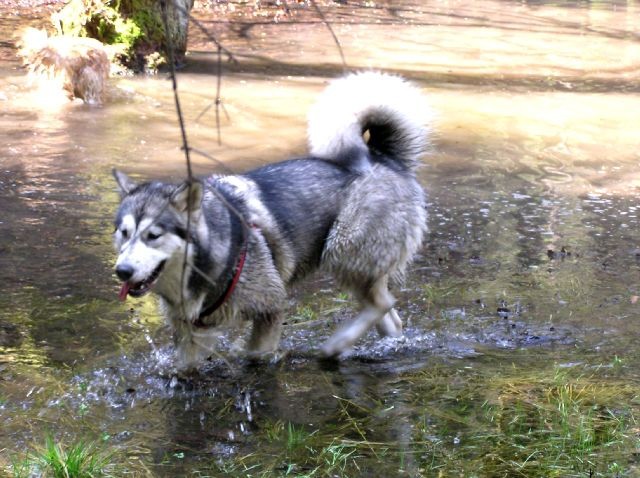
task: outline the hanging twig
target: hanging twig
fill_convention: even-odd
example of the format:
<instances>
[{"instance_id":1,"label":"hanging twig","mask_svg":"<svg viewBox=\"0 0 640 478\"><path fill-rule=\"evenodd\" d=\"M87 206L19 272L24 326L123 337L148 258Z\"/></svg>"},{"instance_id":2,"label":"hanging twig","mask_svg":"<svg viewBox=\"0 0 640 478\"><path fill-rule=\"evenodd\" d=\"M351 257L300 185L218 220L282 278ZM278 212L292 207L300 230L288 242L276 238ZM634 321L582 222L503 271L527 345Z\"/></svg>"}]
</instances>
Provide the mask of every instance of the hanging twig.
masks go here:
<instances>
[{"instance_id":1,"label":"hanging twig","mask_svg":"<svg viewBox=\"0 0 640 478\"><path fill-rule=\"evenodd\" d=\"M174 59L175 58L172 39L169 34L168 20L166 0L161 0L161 5L167 43L167 52L170 68L170 72L176 109L179 123L182 135L183 145L181 149L185 152L185 157L187 168L187 193L190 198L194 180L191 163L190 152L192 149L188 144L184 119L180 105ZM199 269L195 268L193 264L189 264L188 255L190 237L187 233L187 246L185 250L183 262L183 267L181 279L181 304L185 318L187 317L184 309L184 285L187 265L189 265L209 282L214 285L210 278ZM241 213L227 201L225 197L214 187L210 189L225 205L231 213L237 216L244 230L245 235L249 234L249 226ZM191 204L188 202L187 217L187 231L190 231L191 219ZM218 96L220 93L220 78L218 81ZM219 54L221 54L221 47L219 46ZM221 69L218 74L221 75Z\"/></svg>"},{"instance_id":2,"label":"hanging twig","mask_svg":"<svg viewBox=\"0 0 640 478\"><path fill-rule=\"evenodd\" d=\"M211 41L217 46L217 48L227 56L228 61L235 63L239 63L236 58L231 51L226 48L219 42L215 36L211 34L207 28L203 26L201 22L193 17L188 10L181 6L174 3L174 7L182 14L188 17L189 21L199 28L200 31ZM162 0L163 5L165 0Z\"/></svg>"},{"instance_id":3,"label":"hanging twig","mask_svg":"<svg viewBox=\"0 0 640 478\"><path fill-rule=\"evenodd\" d=\"M183 143L182 150L184 151L187 170L187 194L188 198L187 203L187 220L186 229L190 232L191 218L191 205L190 201L193 187L193 176L190 155L190 149L188 144L186 130L178 93L173 43L169 27L167 8L166 0L161 0L161 5L162 17L164 25L170 76L172 83L173 95ZM180 300L183 315L186 319L186 312L184 306L184 287L190 241L190 235L187 234L183 261L183 265L181 277L181 302Z\"/></svg>"},{"instance_id":4,"label":"hanging twig","mask_svg":"<svg viewBox=\"0 0 640 478\"><path fill-rule=\"evenodd\" d=\"M195 153L208 159L216 163L220 168L224 169L225 173L231 175L236 173L234 171L222 161L209 154L202 150L192 147L190 147L191 152Z\"/></svg>"},{"instance_id":5,"label":"hanging twig","mask_svg":"<svg viewBox=\"0 0 640 478\"><path fill-rule=\"evenodd\" d=\"M342 47L340 42L331 25L322 11L315 0L310 0L310 2L316 11L318 15L329 31L338 49L341 59L344 72L348 69L348 67Z\"/></svg>"},{"instance_id":6,"label":"hanging twig","mask_svg":"<svg viewBox=\"0 0 640 478\"><path fill-rule=\"evenodd\" d=\"M220 95L221 89L222 68L221 61L221 48L222 47L218 46L217 67L217 75L216 98L215 102L216 108L215 112L216 114L216 123L218 138L218 145L221 146L221 137L220 114L220 107L224 107L222 104ZM225 111L226 114L226 108ZM227 116L228 119L228 113Z\"/></svg>"},{"instance_id":7,"label":"hanging twig","mask_svg":"<svg viewBox=\"0 0 640 478\"><path fill-rule=\"evenodd\" d=\"M217 65L217 76L216 97L215 102L207 106L196 118L196 122L208 111L214 103L216 107L215 113L216 117L216 122L218 145L221 145L221 135L220 112L220 107L223 110L228 121L231 119L222 101L221 94L222 65L222 51L220 46L218 46Z\"/></svg>"}]
</instances>

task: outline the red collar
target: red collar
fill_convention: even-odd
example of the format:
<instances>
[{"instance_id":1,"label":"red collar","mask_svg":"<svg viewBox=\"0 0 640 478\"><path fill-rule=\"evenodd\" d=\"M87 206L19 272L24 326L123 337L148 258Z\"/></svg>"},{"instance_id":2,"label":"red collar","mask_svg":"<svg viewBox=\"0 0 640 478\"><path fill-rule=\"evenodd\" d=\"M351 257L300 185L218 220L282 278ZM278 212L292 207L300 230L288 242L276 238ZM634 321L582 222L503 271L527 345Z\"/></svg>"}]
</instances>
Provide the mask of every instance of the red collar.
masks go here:
<instances>
[{"instance_id":1,"label":"red collar","mask_svg":"<svg viewBox=\"0 0 640 478\"><path fill-rule=\"evenodd\" d=\"M201 312L198 317L193 323L194 326L198 328L204 328L210 326L203 322L203 319L216 311L229 299L238 283L245 263L247 251L248 240L246 238L243 244L236 264L234 275L229 283L225 292L213 304L202 311Z\"/></svg>"}]
</instances>

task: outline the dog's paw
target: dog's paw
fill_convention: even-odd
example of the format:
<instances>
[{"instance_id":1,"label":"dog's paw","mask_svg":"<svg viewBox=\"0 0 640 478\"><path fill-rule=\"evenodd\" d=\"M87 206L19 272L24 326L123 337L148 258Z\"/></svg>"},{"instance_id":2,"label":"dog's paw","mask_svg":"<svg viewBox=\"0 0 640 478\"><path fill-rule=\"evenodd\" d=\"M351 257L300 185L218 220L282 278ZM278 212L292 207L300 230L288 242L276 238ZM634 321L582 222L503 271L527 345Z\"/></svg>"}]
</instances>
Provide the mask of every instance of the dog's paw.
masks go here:
<instances>
[{"instance_id":1,"label":"dog's paw","mask_svg":"<svg viewBox=\"0 0 640 478\"><path fill-rule=\"evenodd\" d=\"M322 358L327 359L338 359L342 355L349 350L351 346L351 342L344 338L334 336L327 340L320 348L320 354Z\"/></svg>"},{"instance_id":2,"label":"dog's paw","mask_svg":"<svg viewBox=\"0 0 640 478\"><path fill-rule=\"evenodd\" d=\"M231 343L229 350L229 354L233 357L239 358L245 355L246 347L246 341L243 337L239 337Z\"/></svg>"},{"instance_id":3,"label":"dog's paw","mask_svg":"<svg viewBox=\"0 0 640 478\"><path fill-rule=\"evenodd\" d=\"M247 351L245 355L248 361L254 364L265 364L272 365L278 363L285 358L289 354L285 351L281 351L278 350L270 352L263 352Z\"/></svg>"}]
</instances>

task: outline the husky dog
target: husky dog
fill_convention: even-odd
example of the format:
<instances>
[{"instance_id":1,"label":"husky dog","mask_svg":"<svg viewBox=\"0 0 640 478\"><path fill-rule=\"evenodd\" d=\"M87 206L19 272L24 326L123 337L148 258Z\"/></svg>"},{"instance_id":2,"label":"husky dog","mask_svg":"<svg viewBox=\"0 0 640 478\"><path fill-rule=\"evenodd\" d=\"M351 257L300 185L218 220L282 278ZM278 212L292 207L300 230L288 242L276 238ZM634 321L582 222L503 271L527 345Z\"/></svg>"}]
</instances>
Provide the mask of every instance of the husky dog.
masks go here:
<instances>
[{"instance_id":1,"label":"husky dog","mask_svg":"<svg viewBox=\"0 0 640 478\"><path fill-rule=\"evenodd\" d=\"M103 104L105 86L110 70L110 61L102 44L96 39L67 36L48 36L46 31L29 28L23 33L18 54L22 57L24 62L28 67L30 76L44 82L55 85L59 89L65 92L70 100L76 97L81 99L88 104Z\"/></svg>"},{"instance_id":2,"label":"husky dog","mask_svg":"<svg viewBox=\"0 0 640 478\"><path fill-rule=\"evenodd\" d=\"M381 336L397 336L403 331L388 284L400 280L407 265L420 246L426 229L425 195L413 172L427 146L427 130L422 121L426 108L418 91L398 77L369 72L351 75L331 83L309 117L310 156L269 165L238 175L218 175L177 185L154 182L137 183L120 171L113 170L122 198L115 222L116 274L123 283L120 296L138 297L152 290L159 296L162 308L174 332L179 364L183 367L193 367L213 352L216 326L243 318L253 322L247 345L249 355L263 355L277 350L283 318L282 310L287 286L319 268L332 274L339 286L353 293L363 307L354 319L342 325L320 348L325 357L339 356L375 325Z\"/></svg>"}]
</instances>

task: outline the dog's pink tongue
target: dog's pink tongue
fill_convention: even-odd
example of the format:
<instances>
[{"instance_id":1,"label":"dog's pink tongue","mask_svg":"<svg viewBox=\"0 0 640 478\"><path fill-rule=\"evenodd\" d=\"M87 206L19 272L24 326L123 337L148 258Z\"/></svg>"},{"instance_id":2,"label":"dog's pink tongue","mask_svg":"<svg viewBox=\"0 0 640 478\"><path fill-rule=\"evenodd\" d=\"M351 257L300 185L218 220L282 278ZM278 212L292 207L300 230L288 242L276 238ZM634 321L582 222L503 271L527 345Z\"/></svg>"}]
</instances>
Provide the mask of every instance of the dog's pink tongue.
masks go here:
<instances>
[{"instance_id":1,"label":"dog's pink tongue","mask_svg":"<svg viewBox=\"0 0 640 478\"><path fill-rule=\"evenodd\" d=\"M125 301L127 297L130 287L128 283L126 282L124 283L123 283L122 287L119 293L119 300L121 301Z\"/></svg>"}]
</instances>

